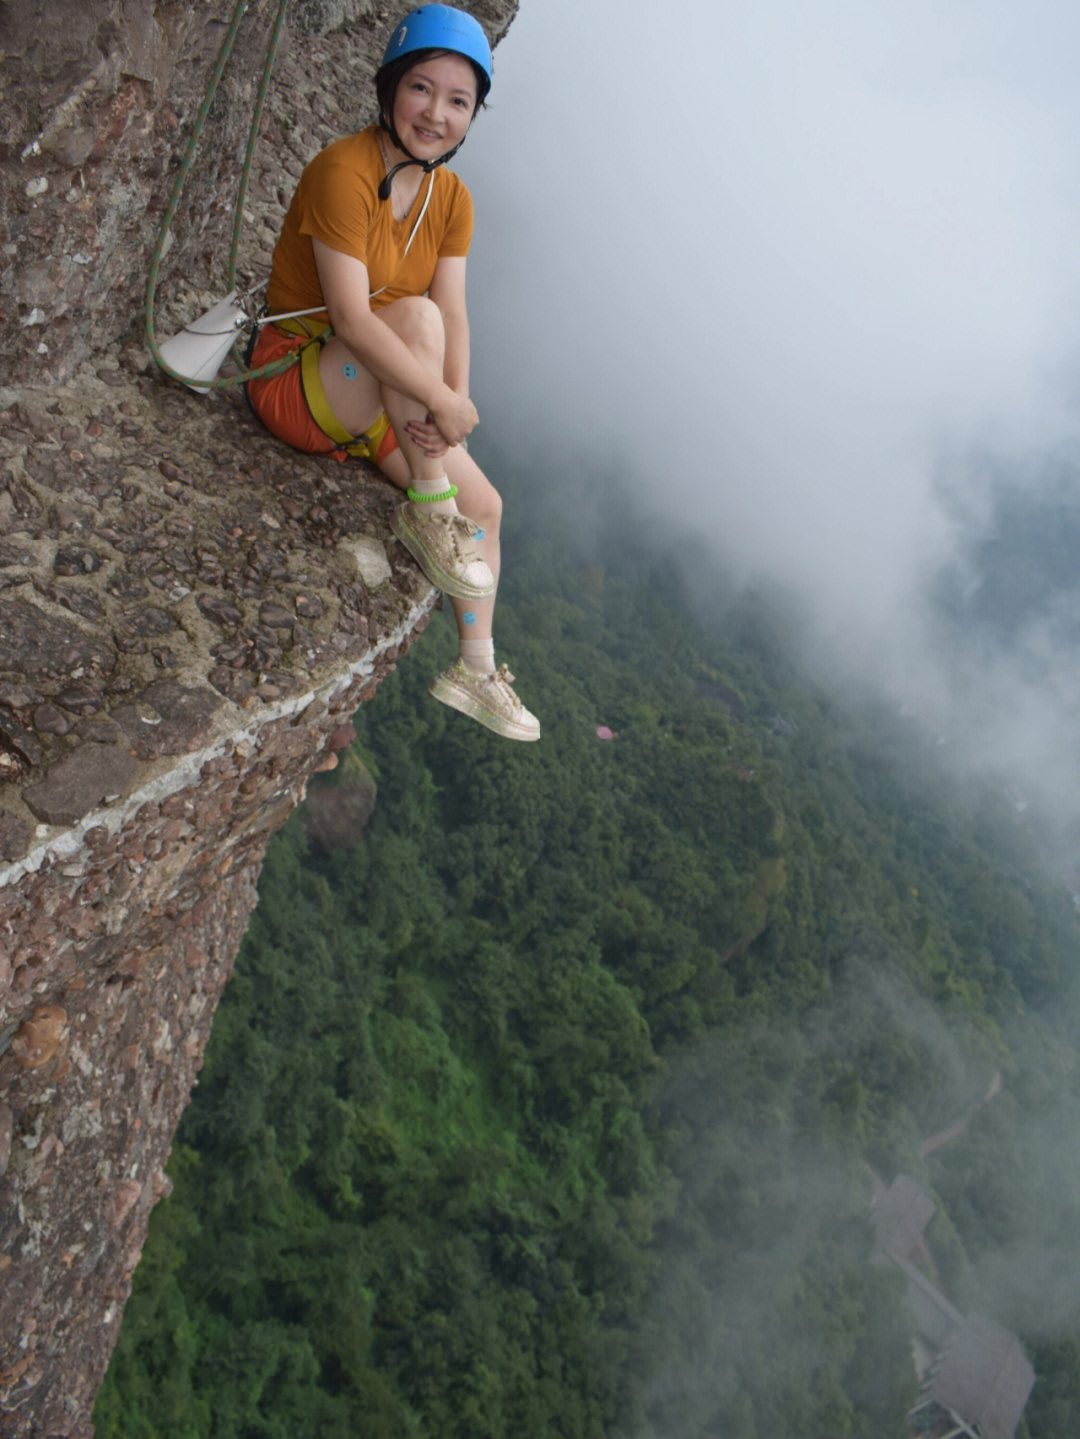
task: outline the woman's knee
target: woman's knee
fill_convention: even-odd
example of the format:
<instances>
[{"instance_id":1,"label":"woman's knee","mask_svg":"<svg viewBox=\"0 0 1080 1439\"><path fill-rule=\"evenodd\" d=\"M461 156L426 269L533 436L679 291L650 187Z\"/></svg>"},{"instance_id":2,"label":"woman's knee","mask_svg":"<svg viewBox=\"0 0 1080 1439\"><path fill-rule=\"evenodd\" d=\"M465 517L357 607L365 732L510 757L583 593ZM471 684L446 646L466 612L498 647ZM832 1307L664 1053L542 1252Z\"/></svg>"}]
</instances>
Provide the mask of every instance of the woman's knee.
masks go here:
<instances>
[{"instance_id":1,"label":"woman's knee","mask_svg":"<svg viewBox=\"0 0 1080 1439\"><path fill-rule=\"evenodd\" d=\"M488 511L489 529L495 533L500 532L503 504L500 493L489 482L485 499Z\"/></svg>"},{"instance_id":2,"label":"woman's knee","mask_svg":"<svg viewBox=\"0 0 1080 1439\"><path fill-rule=\"evenodd\" d=\"M445 333L442 315L437 305L426 296L404 297L387 308L382 317L413 352L419 355L429 355L441 361L445 345Z\"/></svg>"},{"instance_id":3,"label":"woman's knee","mask_svg":"<svg viewBox=\"0 0 1080 1439\"><path fill-rule=\"evenodd\" d=\"M477 482L468 487L466 503L468 507L465 512L489 534L498 535L500 531L502 514L502 500L500 494L482 472L476 470Z\"/></svg>"}]
</instances>

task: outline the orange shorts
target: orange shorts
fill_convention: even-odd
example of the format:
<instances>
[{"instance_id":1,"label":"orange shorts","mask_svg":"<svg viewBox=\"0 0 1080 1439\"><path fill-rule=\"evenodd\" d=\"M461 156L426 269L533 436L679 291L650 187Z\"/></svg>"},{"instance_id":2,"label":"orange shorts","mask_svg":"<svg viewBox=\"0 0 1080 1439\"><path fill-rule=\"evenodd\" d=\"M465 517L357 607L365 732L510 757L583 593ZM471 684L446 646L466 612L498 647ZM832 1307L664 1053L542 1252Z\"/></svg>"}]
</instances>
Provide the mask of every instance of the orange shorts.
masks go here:
<instances>
[{"instance_id":1,"label":"orange shorts","mask_svg":"<svg viewBox=\"0 0 1080 1439\"><path fill-rule=\"evenodd\" d=\"M281 374L247 382L246 389L250 403L257 416L270 432L294 448L307 453L331 455L340 462L351 453L378 462L397 448L397 440L384 412L362 435L353 437L334 419L339 434L334 438L321 428L315 419L304 388L303 368L317 384L315 367L296 363ZM283 358L288 354L312 346L319 347L321 342L303 335L286 333L273 324L265 324L260 329L248 363L252 369ZM319 395L324 414L330 414L325 397ZM350 441L346 449L343 436Z\"/></svg>"}]
</instances>

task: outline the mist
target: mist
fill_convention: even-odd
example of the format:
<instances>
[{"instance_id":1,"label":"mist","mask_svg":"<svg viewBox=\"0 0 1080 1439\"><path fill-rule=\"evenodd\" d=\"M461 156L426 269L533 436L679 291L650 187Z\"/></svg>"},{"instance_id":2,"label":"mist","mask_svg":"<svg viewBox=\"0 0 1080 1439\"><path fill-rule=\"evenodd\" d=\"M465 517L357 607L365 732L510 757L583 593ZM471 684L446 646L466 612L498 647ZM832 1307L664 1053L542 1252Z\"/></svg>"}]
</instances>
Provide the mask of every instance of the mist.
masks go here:
<instances>
[{"instance_id":1,"label":"mist","mask_svg":"<svg viewBox=\"0 0 1080 1439\"><path fill-rule=\"evenodd\" d=\"M1079 13L1072 5L881 0L870 8L834 0L688 0L669 21L654 6L526 0L498 53L492 96L456 166L473 189L479 222L469 271L475 384L482 430L506 454L543 453L553 490L570 515L593 512L592 475L616 475L642 519L704 540L736 585L783 589L815 640L805 657L820 679L882 693L936 737L946 762L1003 788L1060 875L1080 860L1080 422L1080 156ZM972 1298L1001 1321L1043 1337L1075 1322L1076 1102L1067 1085L1028 1131L1016 1163L1033 1185L1017 1202L1017 1230L972 1258ZM859 987L929 1057L943 1124L970 1111L991 1075L928 1006L877 969ZM711 1363L664 1380L672 1395L705 1394L739 1363L724 1335L767 1335L776 1254L767 1250L731 1273L720 1315L702 1321ZM779 1210L790 1186L804 1207L790 1243L807 1247L836 1206L836 1173L806 1155L795 1173L763 1182ZM830 1053L847 1032L853 988L826 1005L803 1040ZM950 1149L934 1161L942 1179L959 1160ZM1021 1066L1032 1036L1007 1041Z\"/></svg>"},{"instance_id":2,"label":"mist","mask_svg":"<svg viewBox=\"0 0 1080 1439\"><path fill-rule=\"evenodd\" d=\"M1070 574L1033 606L1019 575L1013 600L1025 619L1009 633L968 624L971 598L984 587L1004 504L1017 492L1041 503L1048 466L1075 496L1080 300L1074 240L1080 229L1080 92L1073 71L1080 15L1065 3L936 5L885 0L868 10L838 0L687 3L671 22L645 6L526 0L496 56L495 87L457 164L477 199L478 225L470 271L475 390L484 430L508 453L545 452L553 485L571 508L585 477L604 471L622 476L642 514L705 537L737 583L776 583L795 592L821 639L820 666L883 687L969 762L1002 770L1025 798L1050 810L1060 839L1079 807L1074 628L1061 620L1079 608ZM941 609L944 589L963 600Z\"/></svg>"}]
</instances>

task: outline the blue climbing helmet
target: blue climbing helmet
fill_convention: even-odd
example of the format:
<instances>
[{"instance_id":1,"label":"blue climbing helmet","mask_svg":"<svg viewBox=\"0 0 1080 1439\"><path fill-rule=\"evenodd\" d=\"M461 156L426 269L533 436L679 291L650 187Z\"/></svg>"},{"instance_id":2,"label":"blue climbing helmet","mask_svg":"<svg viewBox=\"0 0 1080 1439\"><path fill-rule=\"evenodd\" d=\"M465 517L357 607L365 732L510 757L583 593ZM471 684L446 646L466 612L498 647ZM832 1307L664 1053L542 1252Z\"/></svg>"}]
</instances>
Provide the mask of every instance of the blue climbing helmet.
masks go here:
<instances>
[{"instance_id":1,"label":"blue climbing helmet","mask_svg":"<svg viewBox=\"0 0 1080 1439\"><path fill-rule=\"evenodd\" d=\"M483 103L492 81L492 59L490 46L484 31L476 19L462 10L443 4L427 4L411 12L395 27L385 51L378 74L394 62L420 51L436 50L456 53L469 60L477 71L478 91L477 108Z\"/></svg>"},{"instance_id":2,"label":"blue climbing helmet","mask_svg":"<svg viewBox=\"0 0 1080 1439\"><path fill-rule=\"evenodd\" d=\"M391 182L398 169L416 163L427 173L450 159L460 144L436 160L424 161L414 158L401 141L393 121L393 108L398 82L419 55L432 52L458 54L471 63L477 79L477 110L482 105L490 88L492 76L491 49L482 27L471 15L454 7L441 4L427 4L409 13L394 29L375 78L379 109L379 124L386 131L397 148L411 157L389 171L379 188L380 199L389 199Z\"/></svg>"}]
</instances>

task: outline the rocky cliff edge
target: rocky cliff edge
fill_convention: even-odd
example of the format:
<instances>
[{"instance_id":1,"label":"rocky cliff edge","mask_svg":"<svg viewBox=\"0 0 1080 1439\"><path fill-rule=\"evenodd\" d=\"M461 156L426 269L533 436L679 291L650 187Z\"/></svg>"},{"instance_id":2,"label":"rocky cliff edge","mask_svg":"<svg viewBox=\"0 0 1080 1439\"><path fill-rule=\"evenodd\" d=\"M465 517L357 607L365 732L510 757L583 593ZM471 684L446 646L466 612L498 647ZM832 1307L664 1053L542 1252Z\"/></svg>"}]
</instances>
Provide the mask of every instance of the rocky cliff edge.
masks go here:
<instances>
[{"instance_id":1,"label":"rocky cliff edge","mask_svg":"<svg viewBox=\"0 0 1080 1439\"><path fill-rule=\"evenodd\" d=\"M262 433L235 391L198 397L157 373L142 344L143 286L166 194L233 3L136 0L0 0L0 265L5 303L0 325L0 1319L0 1435L85 1436L155 1201L169 1189L163 1167L252 907L266 842L303 797L307 780L353 737L348 720L426 625L437 598L388 531L395 494L372 470L294 455ZM391 18L368 0L294 0L275 69L244 218L240 274L264 277L283 207L304 162L327 142L370 119L370 78ZM212 304L231 226L237 175L273 9L270 0L251 0L176 221L162 273L160 336ZM509 23L514 0L471 6L496 40Z\"/></svg>"}]
</instances>

